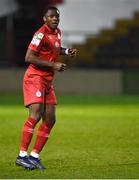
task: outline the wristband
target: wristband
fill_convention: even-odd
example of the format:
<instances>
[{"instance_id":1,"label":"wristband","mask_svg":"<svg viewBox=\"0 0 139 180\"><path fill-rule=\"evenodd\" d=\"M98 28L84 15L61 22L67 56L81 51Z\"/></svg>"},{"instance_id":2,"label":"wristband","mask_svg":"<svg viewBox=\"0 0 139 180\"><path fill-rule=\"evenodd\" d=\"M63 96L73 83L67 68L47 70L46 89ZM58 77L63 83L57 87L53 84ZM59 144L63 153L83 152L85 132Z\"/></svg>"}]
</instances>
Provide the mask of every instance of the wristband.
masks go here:
<instances>
[{"instance_id":1,"label":"wristband","mask_svg":"<svg viewBox=\"0 0 139 180\"><path fill-rule=\"evenodd\" d=\"M65 54L68 55L69 53L69 49L67 47L65 50Z\"/></svg>"}]
</instances>

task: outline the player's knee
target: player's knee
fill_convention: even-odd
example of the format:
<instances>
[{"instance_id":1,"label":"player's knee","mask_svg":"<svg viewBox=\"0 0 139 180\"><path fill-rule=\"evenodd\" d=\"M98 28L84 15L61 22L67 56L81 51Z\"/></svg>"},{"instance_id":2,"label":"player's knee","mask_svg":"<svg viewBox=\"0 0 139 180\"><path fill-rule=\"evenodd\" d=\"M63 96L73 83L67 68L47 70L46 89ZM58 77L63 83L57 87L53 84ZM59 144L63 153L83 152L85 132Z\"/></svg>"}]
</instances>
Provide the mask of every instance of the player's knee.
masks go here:
<instances>
[{"instance_id":1,"label":"player's knee","mask_svg":"<svg viewBox=\"0 0 139 180\"><path fill-rule=\"evenodd\" d=\"M31 117L37 121L39 121L42 117L42 112L40 111L36 111L38 112L32 112L30 113L30 117Z\"/></svg>"},{"instance_id":2,"label":"player's knee","mask_svg":"<svg viewBox=\"0 0 139 180\"><path fill-rule=\"evenodd\" d=\"M43 112L42 114L43 111L43 107L42 104L33 104L29 106L29 116L36 120L37 121L39 121L42 117Z\"/></svg>"},{"instance_id":3,"label":"player's knee","mask_svg":"<svg viewBox=\"0 0 139 180\"><path fill-rule=\"evenodd\" d=\"M50 113L51 114L47 114L46 119L45 118L46 123L52 126L55 124L56 120L56 119L55 115Z\"/></svg>"}]
</instances>

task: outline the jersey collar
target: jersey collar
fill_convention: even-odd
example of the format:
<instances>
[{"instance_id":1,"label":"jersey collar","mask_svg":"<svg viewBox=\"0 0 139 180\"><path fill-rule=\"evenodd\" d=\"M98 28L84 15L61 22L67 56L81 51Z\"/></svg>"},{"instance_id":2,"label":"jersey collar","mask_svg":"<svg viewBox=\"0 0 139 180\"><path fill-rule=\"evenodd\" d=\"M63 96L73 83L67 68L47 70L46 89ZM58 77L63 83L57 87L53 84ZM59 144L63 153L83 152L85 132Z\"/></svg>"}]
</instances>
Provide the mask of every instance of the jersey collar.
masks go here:
<instances>
[{"instance_id":1,"label":"jersey collar","mask_svg":"<svg viewBox=\"0 0 139 180\"><path fill-rule=\"evenodd\" d=\"M44 24L46 31L50 34L54 34L54 35L58 33L58 29L54 29L56 30L54 32L48 25Z\"/></svg>"}]
</instances>

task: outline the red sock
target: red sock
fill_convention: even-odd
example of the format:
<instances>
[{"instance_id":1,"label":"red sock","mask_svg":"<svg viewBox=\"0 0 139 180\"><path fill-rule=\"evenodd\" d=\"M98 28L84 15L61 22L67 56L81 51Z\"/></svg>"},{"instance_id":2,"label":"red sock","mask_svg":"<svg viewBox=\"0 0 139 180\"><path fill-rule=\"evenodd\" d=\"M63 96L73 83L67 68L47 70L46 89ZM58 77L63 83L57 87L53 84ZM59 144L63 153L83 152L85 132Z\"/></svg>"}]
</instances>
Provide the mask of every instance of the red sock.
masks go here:
<instances>
[{"instance_id":1,"label":"red sock","mask_svg":"<svg viewBox=\"0 0 139 180\"><path fill-rule=\"evenodd\" d=\"M36 140L32 151L38 153L39 154L43 148L48 139L48 137L52 128L52 126L48 126L45 122L42 122L42 123L38 129Z\"/></svg>"},{"instance_id":2,"label":"red sock","mask_svg":"<svg viewBox=\"0 0 139 180\"><path fill-rule=\"evenodd\" d=\"M37 124L37 121L36 120L32 118L28 118L28 119L25 123L22 129L21 145L20 148L21 151L27 151L32 138L34 129L36 124Z\"/></svg>"}]
</instances>

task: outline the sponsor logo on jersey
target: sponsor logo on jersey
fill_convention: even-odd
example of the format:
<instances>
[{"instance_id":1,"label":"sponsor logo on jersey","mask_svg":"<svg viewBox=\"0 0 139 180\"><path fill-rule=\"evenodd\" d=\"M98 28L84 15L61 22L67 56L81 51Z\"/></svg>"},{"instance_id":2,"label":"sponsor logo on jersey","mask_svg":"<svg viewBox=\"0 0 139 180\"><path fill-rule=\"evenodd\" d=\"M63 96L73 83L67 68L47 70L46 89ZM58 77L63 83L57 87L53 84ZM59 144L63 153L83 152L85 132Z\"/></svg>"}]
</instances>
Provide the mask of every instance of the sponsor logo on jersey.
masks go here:
<instances>
[{"instance_id":1,"label":"sponsor logo on jersey","mask_svg":"<svg viewBox=\"0 0 139 180\"><path fill-rule=\"evenodd\" d=\"M36 97L41 97L42 93L38 90L36 93Z\"/></svg>"},{"instance_id":2,"label":"sponsor logo on jersey","mask_svg":"<svg viewBox=\"0 0 139 180\"><path fill-rule=\"evenodd\" d=\"M40 43L44 35L43 33L36 33L33 38L31 42L32 45L39 46Z\"/></svg>"},{"instance_id":3,"label":"sponsor logo on jersey","mask_svg":"<svg viewBox=\"0 0 139 180\"><path fill-rule=\"evenodd\" d=\"M40 42L41 41L35 38L33 38L31 42L32 45L39 46Z\"/></svg>"},{"instance_id":4,"label":"sponsor logo on jersey","mask_svg":"<svg viewBox=\"0 0 139 180\"><path fill-rule=\"evenodd\" d=\"M42 39L44 35L43 33L39 33L39 32L35 34L35 37L39 39Z\"/></svg>"}]
</instances>

